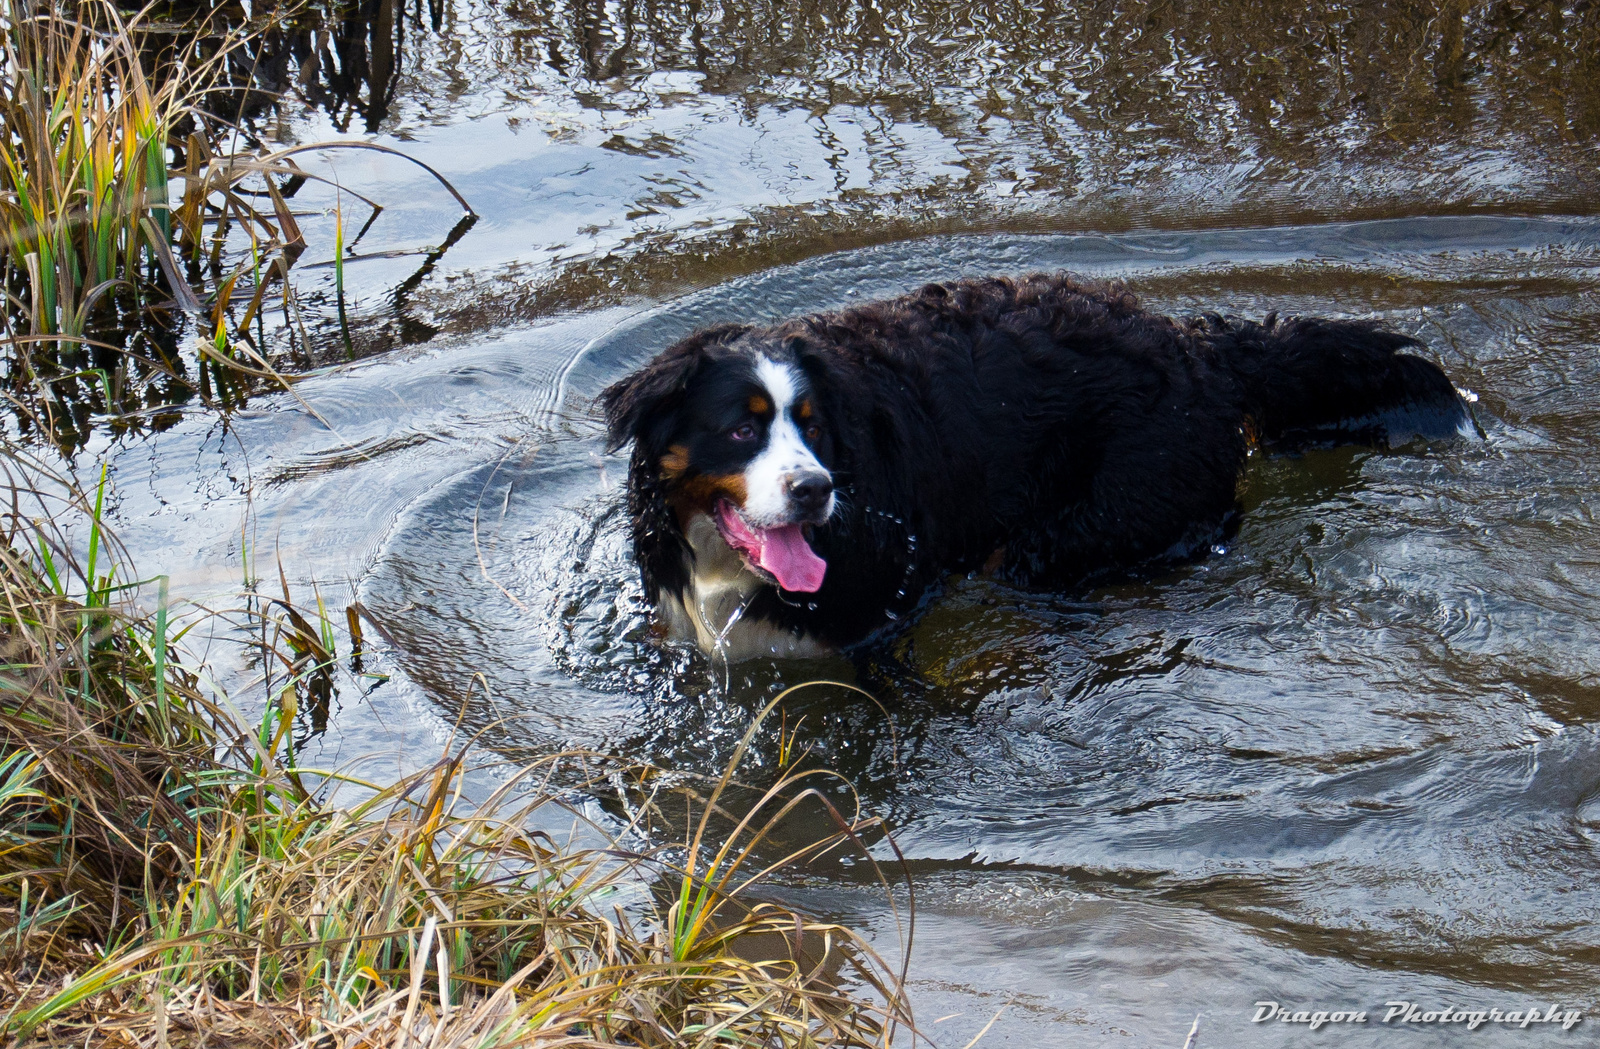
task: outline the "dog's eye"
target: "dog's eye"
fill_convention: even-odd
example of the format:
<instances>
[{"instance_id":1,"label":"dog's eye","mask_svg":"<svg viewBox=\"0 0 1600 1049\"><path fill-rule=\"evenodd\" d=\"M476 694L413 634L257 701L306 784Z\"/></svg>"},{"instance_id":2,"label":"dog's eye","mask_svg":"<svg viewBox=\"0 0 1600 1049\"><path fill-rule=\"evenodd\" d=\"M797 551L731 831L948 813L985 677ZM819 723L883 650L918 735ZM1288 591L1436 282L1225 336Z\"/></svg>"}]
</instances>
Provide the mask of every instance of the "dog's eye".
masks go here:
<instances>
[{"instance_id":1,"label":"dog's eye","mask_svg":"<svg viewBox=\"0 0 1600 1049\"><path fill-rule=\"evenodd\" d=\"M728 435L733 441L746 441L754 439L756 435L756 429L754 424L747 422L730 431Z\"/></svg>"},{"instance_id":2,"label":"dog's eye","mask_svg":"<svg viewBox=\"0 0 1600 1049\"><path fill-rule=\"evenodd\" d=\"M804 431L805 438L809 441L815 441L821 434L821 427L815 424L811 424L806 427Z\"/></svg>"}]
</instances>

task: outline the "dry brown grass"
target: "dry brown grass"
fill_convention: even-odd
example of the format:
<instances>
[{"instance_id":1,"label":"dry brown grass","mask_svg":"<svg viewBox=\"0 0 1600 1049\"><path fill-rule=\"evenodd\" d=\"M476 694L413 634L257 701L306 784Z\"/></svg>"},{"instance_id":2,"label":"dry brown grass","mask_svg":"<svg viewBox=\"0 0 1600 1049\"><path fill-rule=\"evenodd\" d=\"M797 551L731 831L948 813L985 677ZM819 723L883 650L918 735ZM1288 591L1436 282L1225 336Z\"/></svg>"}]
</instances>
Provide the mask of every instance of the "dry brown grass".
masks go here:
<instances>
[{"instance_id":1,"label":"dry brown grass","mask_svg":"<svg viewBox=\"0 0 1600 1049\"><path fill-rule=\"evenodd\" d=\"M885 1045L910 1019L896 977L857 934L755 897L770 872L854 844L876 821L840 813L809 783L823 772L788 769L767 787L735 786L745 748L704 788L673 795L699 813L675 850L644 845L579 848L531 829L533 812L561 804L589 767L583 755L558 755L505 775L491 797L467 800L468 747L449 747L435 766L392 785L352 784L365 799L341 806L329 798L340 777L295 767L286 748L298 688L332 652L305 639L274 656L294 672L278 676L259 725L239 725L226 702L174 658L182 640L164 609L144 616L131 608L92 500L15 455L8 459L10 504L0 536L0 935L3 1030L21 1042L297 1045L492 1046L505 1044L847 1046ZM775 831L797 807L823 805L838 832L823 840L777 847ZM631 811L657 812L647 770L632 771ZM51 521L86 521L91 552L81 559Z\"/></svg>"}]
</instances>

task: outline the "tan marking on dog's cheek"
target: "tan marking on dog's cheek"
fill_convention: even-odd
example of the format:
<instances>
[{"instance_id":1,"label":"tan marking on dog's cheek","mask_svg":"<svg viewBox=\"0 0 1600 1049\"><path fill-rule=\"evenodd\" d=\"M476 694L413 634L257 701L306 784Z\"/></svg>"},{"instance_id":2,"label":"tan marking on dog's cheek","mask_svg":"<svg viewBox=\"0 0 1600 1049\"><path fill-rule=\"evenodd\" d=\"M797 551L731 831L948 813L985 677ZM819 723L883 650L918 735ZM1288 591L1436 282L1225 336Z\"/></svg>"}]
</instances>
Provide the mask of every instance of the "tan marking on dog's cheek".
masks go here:
<instances>
[{"instance_id":1,"label":"tan marking on dog's cheek","mask_svg":"<svg viewBox=\"0 0 1600 1049\"><path fill-rule=\"evenodd\" d=\"M1253 454L1261 450L1261 438L1258 424L1254 417L1246 415L1242 421L1241 428L1244 439L1247 454Z\"/></svg>"},{"instance_id":2,"label":"tan marking on dog's cheek","mask_svg":"<svg viewBox=\"0 0 1600 1049\"><path fill-rule=\"evenodd\" d=\"M758 416L764 415L771 410L771 405L767 398L759 394L755 394L750 397L748 401L748 407L750 412Z\"/></svg>"},{"instance_id":3,"label":"tan marking on dog's cheek","mask_svg":"<svg viewBox=\"0 0 1600 1049\"><path fill-rule=\"evenodd\" d=\"M662 477L666 479L674 479L680 476L689 468L689 449L683 445L671 445L667 454L662 456L659 461Z\"/></svg>"},{"instance_id":4,"label":"tan marking on dog's cheek","mask_svg":"<svg viewBox=\"0 0 1600 1049\"><path fill-rule=\"evenodd\" d=\"M674 495L695 509L711 515L719 499L727 499L743 510L747 497L746 481L742 473L722 475L698 475L683 481L676 486L675 492L669 495L669 502L673 501Z\"/></svg>"}]
</instances>

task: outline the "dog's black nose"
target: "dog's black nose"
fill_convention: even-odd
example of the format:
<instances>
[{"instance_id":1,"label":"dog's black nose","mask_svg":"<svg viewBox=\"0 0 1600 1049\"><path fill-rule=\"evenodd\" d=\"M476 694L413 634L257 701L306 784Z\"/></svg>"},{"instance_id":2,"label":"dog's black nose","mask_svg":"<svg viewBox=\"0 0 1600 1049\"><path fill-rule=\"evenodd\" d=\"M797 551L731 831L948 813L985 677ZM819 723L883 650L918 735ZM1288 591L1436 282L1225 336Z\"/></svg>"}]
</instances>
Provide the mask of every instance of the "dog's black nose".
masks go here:
<instances>
[{"instance_id":1,"label":"dog's black nose","mask_svg":"<svg viewBox=\"0 0 1600 1049\"><path fill-rule=\"evenodd\" d=\"M792 475L786 482L787 493L796 511L805 515L817 514L824 509L833 490L833 483L829 474L813 471Z\"/></svg>"}]
</instances>

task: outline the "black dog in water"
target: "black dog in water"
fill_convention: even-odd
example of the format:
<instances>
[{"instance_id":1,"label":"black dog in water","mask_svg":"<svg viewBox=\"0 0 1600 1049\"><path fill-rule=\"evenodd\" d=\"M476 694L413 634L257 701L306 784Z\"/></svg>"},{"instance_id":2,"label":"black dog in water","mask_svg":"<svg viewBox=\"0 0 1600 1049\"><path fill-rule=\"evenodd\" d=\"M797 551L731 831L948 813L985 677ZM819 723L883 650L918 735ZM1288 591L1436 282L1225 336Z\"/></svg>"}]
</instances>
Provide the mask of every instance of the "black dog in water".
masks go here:
<instances>
[{"instance_id":1,"label":"black dog in water","mask_svg":"<svg viewBox=\"0 0 1600 1049\"><path fill-rule=\"evenodd\" d=\"M690 336L602 394L612 449L633 439L628 491L636 556L667 633L734 657L816 654L871 639L906 618L947 573L984 568L1017 585L1058 589L1202 555L1237 526L1236 484L1252 442L1383 441L1393 434L1450 435L1467 426L1465 406L1439 367L1398 350L1418 343L1371 322L1269 317L1259 323L1211 315L1182 323L1148 312L1122 287L1081 284L1063 274L929 284L914 295L760 327L724 324Z\"/></svg>"}]
</instances>

